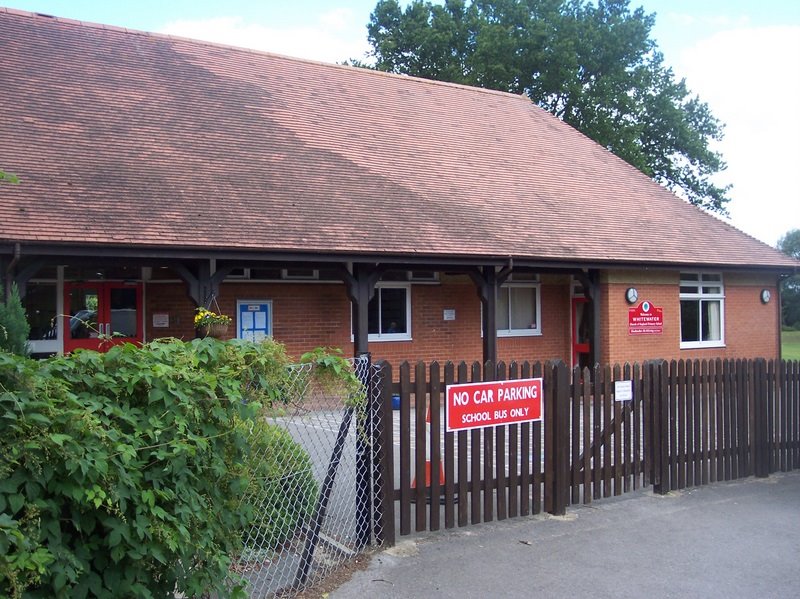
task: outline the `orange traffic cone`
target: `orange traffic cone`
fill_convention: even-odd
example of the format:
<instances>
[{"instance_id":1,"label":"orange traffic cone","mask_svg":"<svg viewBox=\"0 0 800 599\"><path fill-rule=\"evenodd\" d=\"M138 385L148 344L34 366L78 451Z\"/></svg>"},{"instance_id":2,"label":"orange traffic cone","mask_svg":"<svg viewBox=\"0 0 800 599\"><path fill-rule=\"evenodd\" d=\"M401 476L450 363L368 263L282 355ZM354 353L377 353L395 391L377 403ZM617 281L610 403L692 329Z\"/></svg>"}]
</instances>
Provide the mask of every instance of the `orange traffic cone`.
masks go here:
<instances>
[{"instance_id":1,"label":"orange traffic cone","mask_svg":"<svg viewBox=\"0 0 800 599\"><path fill-rule=\"evenodd\" d=\"M426 438L428 441L426 444L425 479L425 487L431 487L431 449L430 445L431 431L431 417L430 408L429 406L426 415ZM439 482L442 487L445 483L445 477L441 457L439 453ZM412 481L411 488L415 490L417 485L416 478L416 472L414 478Z\"/></svg>"}]
</instances>

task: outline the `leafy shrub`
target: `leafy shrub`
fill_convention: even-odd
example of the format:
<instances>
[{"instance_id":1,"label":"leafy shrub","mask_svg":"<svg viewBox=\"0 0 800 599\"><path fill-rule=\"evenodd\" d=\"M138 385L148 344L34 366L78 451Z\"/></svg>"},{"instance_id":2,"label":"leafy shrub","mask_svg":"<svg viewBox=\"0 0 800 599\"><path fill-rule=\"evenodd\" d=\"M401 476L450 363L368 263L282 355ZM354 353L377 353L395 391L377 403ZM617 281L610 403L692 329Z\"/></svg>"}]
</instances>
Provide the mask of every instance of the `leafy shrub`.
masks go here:
<instances>
[{"instance_id":1,"label":"leafy shrub","mask_svg":"<svg viewBox=\"0 0 800 599\"><path fill-rule=\"evenodd\" d=\"M0 351L5 351L20 355L27 355L28 351L27 344L30 329L17 287L14 283L11 287L10 296L6 302L0 302ZM3 288L0 284L0 296L2 296Z\"/></svg>"},{"instance_id":2,"label":"leafy shrub","mask_svg":"<svg viewBox=\"0 0 800 599\"><path fill-rule=\"evenodd\" d=\"M268 498L267 501L253 501L254 512L250 528L244 531L258 539L260 547L275 551L298 532L302 524L309 522L316 504L318 493L318 486L313 474L310 456L290 435L285 429L259 421L250 432L251 456L248 462L250 484L246 496L254 498Z\"/></svg>"},{"instance_id":3,"label":"leafy shrub","mask_svg":"<svg viewBox=\"0 0 800 599\"><path fill-rule=\"evenodd\" d=\"M38 362L0 352L0 596L53 597L171 597L178 591L192 597L210 591L237 594L228 577L230 557L241 549L241 532L254 516L254 505L241 499L259 483L274 492L287 490L277 473L290 462L299 466L289 477L301 494L279 510L278 518L289 530L308 514L316 495L307 455L285 435L260 423L262 403L280 400L287 357L279 344L222 343L210 338L188 342L158 341L139 348L129 344L112 347L106 354L86 351ZM257 461L256 451L276 454L272 462Z\"/></svg>"}]
</instances>

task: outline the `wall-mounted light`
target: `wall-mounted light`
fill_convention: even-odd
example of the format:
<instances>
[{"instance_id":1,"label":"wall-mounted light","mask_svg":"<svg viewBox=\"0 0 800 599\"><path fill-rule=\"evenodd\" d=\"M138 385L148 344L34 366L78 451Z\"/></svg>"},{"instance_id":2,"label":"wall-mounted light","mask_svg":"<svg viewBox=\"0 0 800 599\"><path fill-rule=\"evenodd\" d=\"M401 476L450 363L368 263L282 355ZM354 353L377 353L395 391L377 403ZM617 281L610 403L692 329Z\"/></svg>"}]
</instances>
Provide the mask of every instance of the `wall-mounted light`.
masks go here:
<instances>
[{"instance_id":1,"label":"wall-mounted light","mask_svg":"<svg viewBox=\"0 0 800 599\"><path fill-rule=\"evenodd\" d=\"M763 304L767 304L770 301L771 297L771 293L769 289L762 289L760 295L760 299Z\"/></svg>"},{"instance_id":2,"label":"wall-mounted light","mask_svg":"<svg viewBox=\"0 0 800 599\"><path fill-rule=\"evenodd\" d=\"M625 297L626 301L630 304L635 304L638 299L638 292L636 288L630 286L625 293Z\"/></svg>"}]
</instances>

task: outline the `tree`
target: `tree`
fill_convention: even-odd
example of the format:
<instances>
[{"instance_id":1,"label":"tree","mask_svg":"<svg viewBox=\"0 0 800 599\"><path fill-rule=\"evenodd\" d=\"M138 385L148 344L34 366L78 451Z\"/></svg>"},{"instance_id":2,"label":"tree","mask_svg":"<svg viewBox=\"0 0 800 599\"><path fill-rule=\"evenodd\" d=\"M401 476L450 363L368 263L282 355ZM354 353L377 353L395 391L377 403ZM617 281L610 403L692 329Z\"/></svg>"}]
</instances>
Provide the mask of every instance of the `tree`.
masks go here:
<instances>
[{"instance_id":1,"label":"tree","mask_svg":"<svg viewBox=\"0 0 800 599\"><path fill-rule=\"evenodd\" d=\"M30 330L25 311L16 285L12 283L9 295L5 302L0 304L0 350L24 356L28 354L27 340ZM3 290L0 284L0 297Z\"/></svg>"},{"instance_id":2,"label":"tree","mask_svg":"<svg viewBox=\"0 0 800 599\"><path fill-rule=\"evenodd\" d=\"M690 93L684 80L677 81L650 35L656 17L638 8L631 13L628 0L544 0L447 0L443 5L415 0L403 10L397 0L378 0L367 27L376 69L527 95L532 101L567 122L635 167L696 205L726 215L727 189L711 182L712 175L727 168L720 154L710 149L710 142L721 139L723 126L711 113L708 106Z\"/></svg>"},{"instance_id":3,"label":"tree","mask_svg":"<svg viewBox=\"0 0 800 599\"><path fill-rule=\"evenodd\" d=\"M800 330L800 275L796 275L786 279L782 285L781 297L782 303L782 322L783 326L793 329ZM800 261L800 229L792 229L780 238L777 245L778 249L787 255Z\"/></svg>"}]
</instances>

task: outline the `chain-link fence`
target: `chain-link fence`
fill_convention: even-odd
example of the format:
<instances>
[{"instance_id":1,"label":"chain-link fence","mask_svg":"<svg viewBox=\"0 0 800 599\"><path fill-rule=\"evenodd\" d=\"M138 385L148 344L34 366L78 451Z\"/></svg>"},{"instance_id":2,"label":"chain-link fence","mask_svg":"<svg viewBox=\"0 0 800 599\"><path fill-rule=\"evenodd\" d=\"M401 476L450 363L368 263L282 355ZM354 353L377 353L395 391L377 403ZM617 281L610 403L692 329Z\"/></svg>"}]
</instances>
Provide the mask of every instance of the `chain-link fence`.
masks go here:
<instances>
[{"instance_id":1,"label":"chain-link fence","mask_svg":"<svg viewBox=\"0 0 800 599\"><path fill-rule=\"evenodd\" d=\"M270 427L269 442L258 445L255 470L263 479L244 500L255 506L253 524L244 536L244 548L233 564L234 571L248 580L247 592L251 598L291 596L341 566L380 539L380 498L376 491L381 483L376 466L379 447L377 406L380 395L378 368L365 357L353 360L353 368L364 385L366 400L353 405L339 393L327 391L311 377L311 365L297 365L290 368L291 382L286 392L285 403L267 418Z\"/></svg>"}]
</instances>

